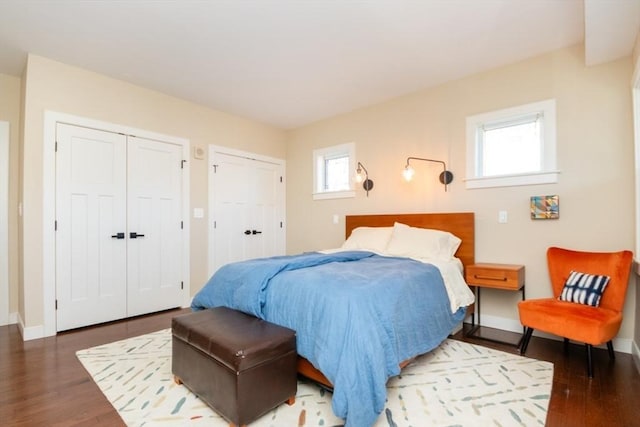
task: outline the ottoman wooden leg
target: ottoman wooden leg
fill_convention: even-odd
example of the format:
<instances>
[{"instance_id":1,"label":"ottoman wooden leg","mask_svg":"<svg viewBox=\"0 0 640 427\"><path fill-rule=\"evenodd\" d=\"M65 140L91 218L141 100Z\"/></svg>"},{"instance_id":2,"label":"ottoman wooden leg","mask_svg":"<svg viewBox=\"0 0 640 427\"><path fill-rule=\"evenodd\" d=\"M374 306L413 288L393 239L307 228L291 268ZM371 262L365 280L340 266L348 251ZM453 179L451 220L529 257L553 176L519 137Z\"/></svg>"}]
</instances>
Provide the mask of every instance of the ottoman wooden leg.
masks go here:
<instances>
[{"instance_id":1,"label":"ottoman wooden leg","mask_svg":"<svg viewBox=\"0 0 640 427\"><path fill-rule=\"evenodd\" d=\"M178 376L174 375L174 382L179 385L182 385L183 383L182 381Z\"/></svg>"},{"instance_id":2,"label":"ottoman wooden leg","mask_svg":"<svg viewBox=\"0 0 640 427\"><path fill-rule=\"evenodd\" d=\"M290 406L291 406L295 404L295 395L293 396L292 396L285 402Z\"/></svg>"}]
</instances>

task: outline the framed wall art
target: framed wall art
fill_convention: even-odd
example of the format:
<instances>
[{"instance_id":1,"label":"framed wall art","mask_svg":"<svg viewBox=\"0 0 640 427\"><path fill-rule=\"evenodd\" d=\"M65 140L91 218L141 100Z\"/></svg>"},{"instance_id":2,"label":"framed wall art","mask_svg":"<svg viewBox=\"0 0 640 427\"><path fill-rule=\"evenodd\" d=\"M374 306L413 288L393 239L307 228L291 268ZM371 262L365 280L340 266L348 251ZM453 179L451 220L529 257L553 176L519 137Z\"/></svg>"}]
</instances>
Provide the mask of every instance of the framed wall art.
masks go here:
<instances>
[{"instance_id":1,"label":"framed wall art","mask_svg":"<svg viewBox=\"0 0 640 427\"><path fill-rule=\"evenodd\" d=\"M559 219L559 195L547 195L545 196L532 196L530 202L530 207L531 219Z\"/></svg>"}]
</instances>

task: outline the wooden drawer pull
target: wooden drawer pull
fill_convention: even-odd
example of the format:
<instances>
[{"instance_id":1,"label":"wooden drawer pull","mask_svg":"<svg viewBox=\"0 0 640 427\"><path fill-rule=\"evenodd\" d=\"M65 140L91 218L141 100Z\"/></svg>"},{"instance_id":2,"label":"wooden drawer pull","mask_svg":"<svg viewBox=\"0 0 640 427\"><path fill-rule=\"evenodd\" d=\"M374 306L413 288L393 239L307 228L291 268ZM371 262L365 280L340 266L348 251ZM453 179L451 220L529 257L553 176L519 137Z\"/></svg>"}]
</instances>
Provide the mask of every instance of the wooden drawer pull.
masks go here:
<instances>
[{"instance_id":1,"label":"wooden drawer pull","mask_svg":"<svg viewBox=\"0 0 640 427\"><path fill-rule=\"evenodd\" d=\"M498 277L493 277L481 276L474 274L474 278L476 279L485 280L506 281L507 281L507 279L506 277L496 278Z\"/></svg>"}]
</instances>

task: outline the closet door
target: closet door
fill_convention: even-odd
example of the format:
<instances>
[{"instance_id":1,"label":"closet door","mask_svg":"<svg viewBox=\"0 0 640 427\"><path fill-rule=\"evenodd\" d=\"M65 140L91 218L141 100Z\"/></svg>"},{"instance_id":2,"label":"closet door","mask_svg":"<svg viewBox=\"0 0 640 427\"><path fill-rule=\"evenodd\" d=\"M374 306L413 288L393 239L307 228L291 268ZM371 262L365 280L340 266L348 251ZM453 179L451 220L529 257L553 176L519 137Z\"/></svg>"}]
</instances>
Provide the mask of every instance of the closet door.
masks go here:
<instances>
[{"instance_id":1,"label":"closet door","mask_svg":"<svg viewBox=\"0 0 640 427\"><path fill-rule=\"evenodd\" d=\"M58 331L124 318L127 314L126 293L126 171L126 137L119 134L63 124L58 124L56 130L56 304L57 327Z\"/></svg>"},{"instance_id":2,"label":"closet door","mask_svg":"<svg viewBox=\"0 0 640 427\"><path fill-rule=\"evenodd\" d=\"M181 213L182 201L182 147L174 144L136 137L129 137L128 150L128 239L127 274L128 315L132 316L180 306L182 302L182 217Z\"/></svg>"},{"instance_id":3,"label":"closet door","mask_svg":"<svg viewBox=\"0 0 640 427\"><path fill-rule=\"evenodd\" d=\"M284 197L283 168L282 164L214 151L212 158L213 172L210 176L209 196L211 201L211 220L213 226L210 230L210 273L212 274L224 264L253 258L283 255L285 251L284 212Z\"/></svg>"}]
</instances>

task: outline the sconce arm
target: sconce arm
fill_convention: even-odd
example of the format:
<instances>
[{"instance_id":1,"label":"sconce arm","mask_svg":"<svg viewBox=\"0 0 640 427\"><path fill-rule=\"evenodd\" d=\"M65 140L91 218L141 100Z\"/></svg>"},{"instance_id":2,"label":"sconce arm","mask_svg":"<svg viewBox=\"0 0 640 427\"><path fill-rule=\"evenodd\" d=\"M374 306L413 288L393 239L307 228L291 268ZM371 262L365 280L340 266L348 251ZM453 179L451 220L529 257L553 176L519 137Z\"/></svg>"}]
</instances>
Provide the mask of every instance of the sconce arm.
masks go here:
<instances>
[{"instance_id":1,"label":"sconce arm","mask_svg":"<svg viewBox=\"0 0 640 427\"><path fill-rule=\"evenodd\" d=\"M406 167L410 166L410 160L423 161L430 162L439 163L443 165L443 171L439 177L440 181L445 187L445 191L447 191L447 186L453 179L453 174L447 170L446 164L444 161L417 157L407 157L406 163Z\"/></svg>"}]
</instances>

